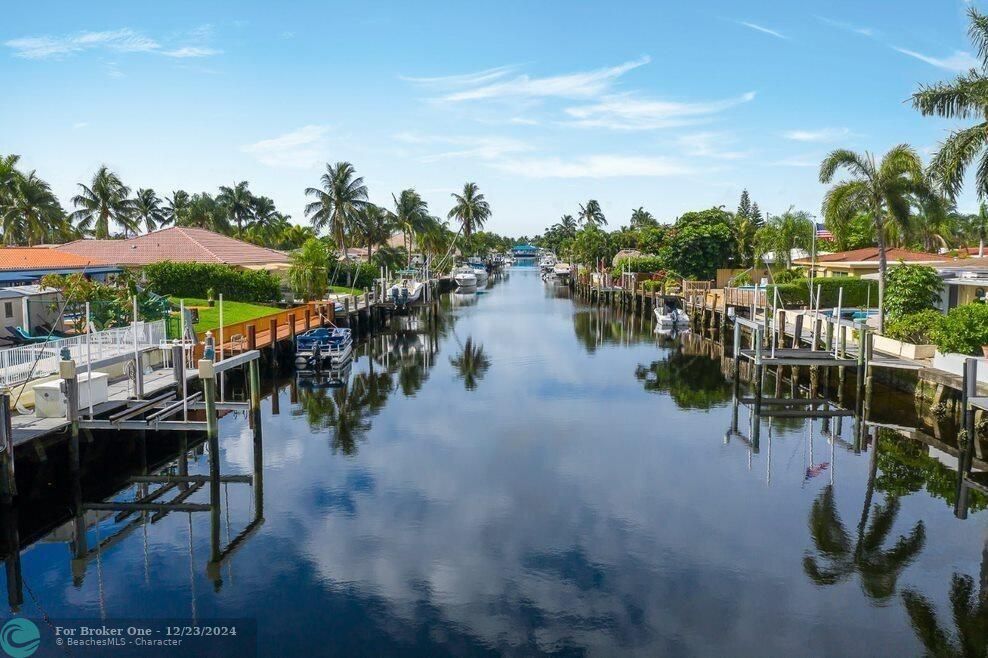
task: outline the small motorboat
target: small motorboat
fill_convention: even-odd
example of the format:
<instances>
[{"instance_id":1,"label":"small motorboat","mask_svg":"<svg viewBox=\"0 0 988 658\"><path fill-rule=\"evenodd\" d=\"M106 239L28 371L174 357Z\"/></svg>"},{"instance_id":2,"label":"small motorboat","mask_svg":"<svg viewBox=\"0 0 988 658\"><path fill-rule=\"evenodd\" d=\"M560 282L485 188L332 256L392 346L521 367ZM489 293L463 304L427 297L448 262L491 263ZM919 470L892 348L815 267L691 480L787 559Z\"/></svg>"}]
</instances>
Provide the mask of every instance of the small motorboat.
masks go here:
<instances>
[{"instance_id":1,"label":"small motorboat","mask_svg":"<svg viewBox=\"0 0 988 658\"><path fill-rule=\"evenodd\" d=\"M402 305L416 302L421 298L424 287L424 283L415 279L405 279L398 280L389 290L389 297L397 304Z\"/></svg>"},{"instance_id":2,"label":"small motorboat","mask_svg":"<svg viewBox=\"0 0 988 658\"><path fill-rule=\"evenodd\" d=\"M469 266L462 266L453 271L453 277L458 287L469 288L477 286L478 282L477 276L473 268Z\"/></svg>"},{"instance_id":3,"label":"small motorboat","mask_svg":"<svg viewBox=\"0 0 988 658\"><path fill-rule=\"evenodd\" d=\"M486 265L478 259L472 259L467 264L473 271L476 277L476 283L479 287L485 285L488 279L488 273Z\"/></svg>"},{"instance_id":4,"label":"small motorboat","mask_svg":"<svg viewBox=\"0 0 988 658\"><path fill-rule=\"evenodd\" d=\"M571 267L568 263L559 262L559 263L554 264L552 270L554 275L558 278L564 278L570 276Z\"/></svg>"},{"instance_id":5,"label":"small motorboat","mask_svg":"<svg viewBox=\"0 0 988 658\"><path fill-rule=\"evenodd\" d=\"M295 358L296 366L303 368L320 368L326 361L332 366L340 364L347 360L351 356L353 344L351 330L347 328L331 327L324 327L309 330L297 336L295 342Z\"/></svg>"},{"instance_id":6,"label":"small motorboat","mask_svg":"<svg viewBox=\"0 0 988 658\"><path fill-rule=\"evenodd\" d=\"M662 298L660 303L656 305L653 311L656 321L656 330L674 328L684 328L688 326L689 322L689 317L686 312L682 309L678 298L669 296Z\"/></svg>"}]
</instances>

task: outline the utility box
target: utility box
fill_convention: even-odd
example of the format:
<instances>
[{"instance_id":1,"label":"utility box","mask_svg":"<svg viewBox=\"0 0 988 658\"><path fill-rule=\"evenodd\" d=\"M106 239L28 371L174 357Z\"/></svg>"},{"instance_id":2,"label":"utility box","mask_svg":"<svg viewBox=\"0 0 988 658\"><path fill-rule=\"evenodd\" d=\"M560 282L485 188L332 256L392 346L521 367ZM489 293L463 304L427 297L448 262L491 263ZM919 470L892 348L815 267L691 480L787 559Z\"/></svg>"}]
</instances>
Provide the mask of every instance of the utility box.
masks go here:
<instances>
[{"instance_id":1,"label":"utility box","mask_svg":"<svg viewBox=\"0 0 988 658\"><path fill-rule=\"evenodd\" d=\"M34 386L35 400L35 415L40 418L65 418L67 413L66 400L61 388L64 380L58 379ZM79 373L77 377L79 393L79 409L83 410L89 408L90 402L94 405L108 401L108 390L109 378L106 373L92 371L91 375L84 373Z\"/></svg>"}]
</instances>

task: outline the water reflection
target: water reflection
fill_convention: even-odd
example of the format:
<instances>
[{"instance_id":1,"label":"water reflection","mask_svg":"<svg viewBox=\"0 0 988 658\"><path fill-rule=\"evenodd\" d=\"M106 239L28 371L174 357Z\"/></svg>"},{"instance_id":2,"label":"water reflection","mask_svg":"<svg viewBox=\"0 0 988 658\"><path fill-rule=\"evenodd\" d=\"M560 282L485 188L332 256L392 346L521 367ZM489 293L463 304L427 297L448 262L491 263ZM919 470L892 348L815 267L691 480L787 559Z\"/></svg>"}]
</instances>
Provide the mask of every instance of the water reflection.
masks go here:
<instances>
[{"instance_id":1,"label":"water reflection","mask_svg":"<svg viewBox=\"0 0 988 658\"><path fill-rule=\"evenodd\" d=\"M458 375L463 380L466 390L475 390L479 382L490 367L490 359L486 356L483 346L474 343L472 337L468 337L456 357L450 359L450 363L455 367Z\"/></svg>"},{"instance_id":2,"label":"water reflection","mask_svg":"<svg viewBox=\"0 0 988 658\"><path fill-rule=\"evenodd\" d=\"M983 554L980 582L976 590L972 576L954 573L951 580L949 599L953 630L949 631L940 624L935 608L930 599L915 589L906 589L901 595L914 631L930 656L984 657L988 648L988 542Z\"/></svg>"},{"instance_id":3,"label":"water reflection","mask_svg":"<svg viewBox=\"0 0 988 658\"><path fill-rule=\"evenodd\" d=\"M713 342L685 333L677 339L666 341L667 348L663 359L652 361L649 365L639 364L635 370L635 376L642 384L645 391L668 394L681 409L706 409L727 403L733 395L730 383L724 378L719 361L712 359L707 345Z\"/></svg>"}]
</instances>

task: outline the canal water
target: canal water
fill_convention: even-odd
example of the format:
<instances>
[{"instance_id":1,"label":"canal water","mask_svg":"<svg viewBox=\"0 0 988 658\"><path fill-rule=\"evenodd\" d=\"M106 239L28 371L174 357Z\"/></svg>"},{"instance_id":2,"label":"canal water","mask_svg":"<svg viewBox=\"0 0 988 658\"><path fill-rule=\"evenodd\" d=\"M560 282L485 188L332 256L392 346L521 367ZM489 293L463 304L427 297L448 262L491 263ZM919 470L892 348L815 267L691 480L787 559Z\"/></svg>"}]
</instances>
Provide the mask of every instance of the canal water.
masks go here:
<instances>
[{"instance_id":1,"label":"canal water","mask_svg":"<svg viewBox=\"0 0 988 658\"><path fill-rule=\"evenodd\" d=\"M24 592L16 613L30 618L256 618L259 655L753 655L906 655L984 645L988 627L987 501L972 492L967 519L955 516L956 474L950 467L950 436L939 448L885 429L855 447L856 420L763 419L757 453L751 444L748 411L740 409L739 434L731 434L732 388L721 372L717 346L698 337L658 337L649 319L587 306L531 269L514 268L477 293L446 295L436 316L395 317L393 328L362 344L349 370L301 379L290 371L264 373L260 462L255 469L255 436L241 411L220 420L220 462L223 475L259 475L222 484L219 515L190 511L137 515L88 512L82 554L71 518L70 478L58 451L18 473L23 496L15 512L20 551L7 552L9 562L19 556ZM149 435L143 448L133 436L83 442L84 500L131 500L158 487L127 483L134 473L175 472L178 439ZM875 394L876 420L906 426L917 424L911 405L879 387ZM208 459L200 440L190 449L189 473L209 474ZM223 559L211 562L213 533L217 524ZM207 487L187 495L187 503L209 503Z\"/></svg>"}]
</instances>

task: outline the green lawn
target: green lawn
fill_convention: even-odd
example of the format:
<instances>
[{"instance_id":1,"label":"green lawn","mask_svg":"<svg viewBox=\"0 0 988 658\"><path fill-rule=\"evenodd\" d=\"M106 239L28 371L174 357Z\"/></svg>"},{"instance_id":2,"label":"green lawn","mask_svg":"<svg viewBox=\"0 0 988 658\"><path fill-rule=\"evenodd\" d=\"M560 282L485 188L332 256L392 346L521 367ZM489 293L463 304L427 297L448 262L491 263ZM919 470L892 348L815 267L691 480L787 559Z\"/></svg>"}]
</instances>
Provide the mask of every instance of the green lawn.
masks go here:
<instances>
[{"instance_id":1,"label":"green lawn","mask_svg":"<svg viewBox=\"0 0 988 658\"><path fill-rule=\"evenodd\" d=\"M329 286L329 293L350 294L360 296L364 295L364 291L353 288L342 286Z\"/></svg>"},{"instance_id":2,"label":"green lawn","mask_svg":"<svg viewBox=\"0 0 988 658\"><path fill-rule=\"evenodd\" d=\"M276 307L240 302L224 301L223 308L223 321L225 325L246 321L278 312L280 308ZM218 300L214 307L209 308L207 299L185 298L184 300L186 307L198 308L199 316L199 322L195 325L196 331L202 331L219 328L219 305ZM171 320L176 329L175 336L178 332L177 328L180 321L176 313ZM172 303L178 305L181 298L173 297L168 297ZM169 336L173 335L170 325L169 330Z\"/></svg>"}]
</instances>

